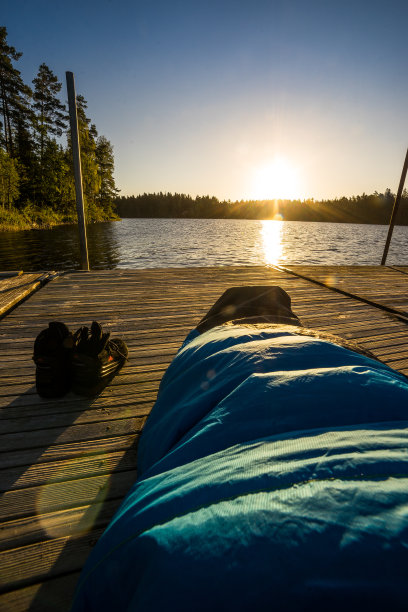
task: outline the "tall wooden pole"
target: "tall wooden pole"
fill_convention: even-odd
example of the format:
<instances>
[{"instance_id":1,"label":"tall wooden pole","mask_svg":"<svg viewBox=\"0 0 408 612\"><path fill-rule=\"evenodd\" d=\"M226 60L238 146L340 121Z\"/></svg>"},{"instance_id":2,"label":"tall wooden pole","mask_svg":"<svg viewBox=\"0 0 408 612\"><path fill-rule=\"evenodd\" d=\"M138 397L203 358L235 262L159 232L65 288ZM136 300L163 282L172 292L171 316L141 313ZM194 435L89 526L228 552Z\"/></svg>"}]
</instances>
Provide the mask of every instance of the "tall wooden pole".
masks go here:
<instances>
[{"instance_id":1,"label":"tall wooden pole","mask_svg":"<svg viewBox=\"0 0 408 612\"><path fill-rule=\"evenodd\" d=\"M398 209L404 186L407 172L408 168L408 149L407 151L398 190L395 200L391 217L390 222L387 238L381 263L381 265L385 265L386 260L393 231L395 223L396 216Z\"/></svg>"},{"instance_id":2,"label":"tall wooden pole","mask_svg":"<svg viewBox=\"0 0 408 612\"><path fill-rule=\"evenodd\" d=\"M82 270L89 270L89 266L87 242L85 218L82 182L82 178L80 154L80 149L77 114L74 74L71 72L66 72L66 77L68 97L70 122L71 140L73 155L73 160L75 181L76 201L80 242L81 264Z\"/></svg>"}]
</instances>

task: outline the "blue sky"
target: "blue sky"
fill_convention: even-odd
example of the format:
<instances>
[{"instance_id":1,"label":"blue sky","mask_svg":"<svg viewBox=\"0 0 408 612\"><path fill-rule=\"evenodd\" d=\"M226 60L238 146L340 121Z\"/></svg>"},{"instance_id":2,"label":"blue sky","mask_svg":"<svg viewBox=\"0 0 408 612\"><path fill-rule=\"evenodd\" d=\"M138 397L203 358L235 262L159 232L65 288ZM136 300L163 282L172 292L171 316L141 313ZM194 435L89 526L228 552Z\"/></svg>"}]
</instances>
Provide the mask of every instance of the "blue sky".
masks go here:
<instances>
[{"instance_id":1,"label":"blue sky","mask_svg":"<svg viewBox=\"0 0 408 612\"><path fill-rule=\"evenodd\" d=\"M251 0L86 1L2 0L3 23L8 29L8 42L24 53L18 64L25 81L30 83L41 63L46 62L65 84L65 70L74 71L77 91L87 99L90 118L114 146L117 184L123 195L157 191L209 194L232 199L256 197L331 197L391 189L396 191L408 141L408 88L406 50L408 3L404 1Z\"/></svg>"}]
</instances>

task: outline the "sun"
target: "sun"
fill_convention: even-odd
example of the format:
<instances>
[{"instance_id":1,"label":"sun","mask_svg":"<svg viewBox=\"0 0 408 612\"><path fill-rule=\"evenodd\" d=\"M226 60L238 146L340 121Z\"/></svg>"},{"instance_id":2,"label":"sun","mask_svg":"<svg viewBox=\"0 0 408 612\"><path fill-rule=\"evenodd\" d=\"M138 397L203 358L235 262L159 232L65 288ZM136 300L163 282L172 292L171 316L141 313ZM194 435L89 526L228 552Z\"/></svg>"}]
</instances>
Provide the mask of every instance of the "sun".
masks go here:
<instances>
[{"instance_id":1,"label":"sun","mask_svg":"<svg viewBox=\"0 0 408 612\"><path fill-rule=\"evenodd\" d=\"M299 173L295 166L291 164L288 160L282 157L276 157L254 170L253 177L253 187L252 191L254 199L261 200L286 199L296 199L300 197L299 182Z\"/></svg>"}]
</instances>

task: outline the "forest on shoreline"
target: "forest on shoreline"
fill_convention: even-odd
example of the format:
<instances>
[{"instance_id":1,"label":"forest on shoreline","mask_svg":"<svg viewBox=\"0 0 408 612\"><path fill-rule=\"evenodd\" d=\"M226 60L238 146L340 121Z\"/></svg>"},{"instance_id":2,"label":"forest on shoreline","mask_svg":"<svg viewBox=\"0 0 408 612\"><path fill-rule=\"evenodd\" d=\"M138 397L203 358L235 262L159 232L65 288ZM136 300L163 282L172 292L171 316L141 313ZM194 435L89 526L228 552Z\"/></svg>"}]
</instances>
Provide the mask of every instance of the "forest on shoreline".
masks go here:
<instances>
[{"instance_id":1,"label":"forest on shoreline","mask_svg":"<svg viewBox=\"0 0 408 612\"><path fill-rule=\"evenodd\" d=\"M0 26L0 229L23 229L35 227L47 227L58 224L76 221L76 202L68 115L65 103L60 99L62 84L46 64L41 64L31 86L24 83L20 71L14 66L23 54L7 43L7 29ZM113 176L114 166L113 148L108 139L98 133L95 126L87 115L87 102L83 96L77 95L77 106L85 208L88 222L117 219L114 202L118 193Z\"/></svg>"},{"instance_id":2,"label":"forest on shoreline","mask_svg":"<svg viewBox=\"0 0 408 612\"><path fill-rule=\"evenodd\" d=\"M192 197L184 194L158 193L116 197L116 204L118 215L124 218L196 218L247 219L275 219L291 221L335 222L350 223L388 224L391 216L395 195L387 188L384 193L362 194L361 196L345 197L328 200L260 200L220 201L216 197L204 196ZM397 216L397 225L408 225L408 191L404 190Z\"/></svg>"}]
</instances>

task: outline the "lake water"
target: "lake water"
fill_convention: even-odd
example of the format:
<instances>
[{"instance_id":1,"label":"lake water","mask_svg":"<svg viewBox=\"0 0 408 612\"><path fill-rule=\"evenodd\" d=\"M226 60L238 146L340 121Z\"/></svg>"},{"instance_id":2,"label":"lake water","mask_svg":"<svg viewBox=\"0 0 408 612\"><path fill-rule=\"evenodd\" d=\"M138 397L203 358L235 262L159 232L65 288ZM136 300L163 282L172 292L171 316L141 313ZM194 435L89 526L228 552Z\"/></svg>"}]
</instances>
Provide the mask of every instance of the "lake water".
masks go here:
<instances>
[{"instance_id":1,"label":"lake water","mask_svg":"<svg viewBox=\"0 0 408 612\"><path fill-rule=\"evenodd\" d=\"M387 226L350 224L291 222L281 221L178 219L124 219L119 222L95 224L88 226L88 239L90 264L92 269L179 267L189 266L294 264L375 265L380 263L387 233ZM63 270L81 268L77 226L63 226L48 230L37 230L0 233L0 270L18 270L31 271L52 269ZM395 227L387 264L408 265L408 227Z\"/></svg>"}]
</instances>

